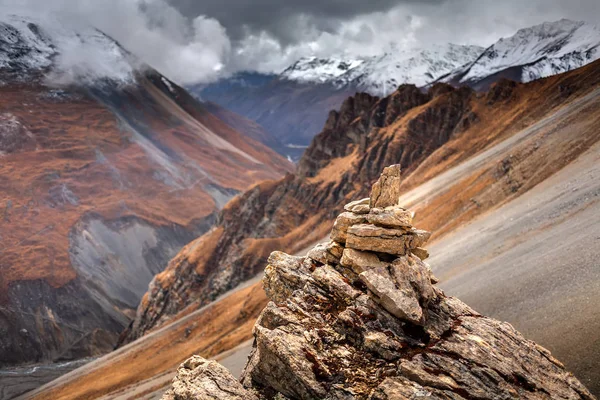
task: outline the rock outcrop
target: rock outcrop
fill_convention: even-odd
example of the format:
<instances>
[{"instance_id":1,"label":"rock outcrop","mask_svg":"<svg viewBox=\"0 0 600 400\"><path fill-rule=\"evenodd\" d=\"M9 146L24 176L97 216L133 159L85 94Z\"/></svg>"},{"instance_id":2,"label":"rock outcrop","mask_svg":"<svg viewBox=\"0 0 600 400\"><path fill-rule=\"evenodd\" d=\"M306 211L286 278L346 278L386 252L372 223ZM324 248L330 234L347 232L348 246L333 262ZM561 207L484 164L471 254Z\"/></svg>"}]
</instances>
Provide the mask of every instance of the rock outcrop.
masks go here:
<instances>
[{"instance_id":1,"label":"rock outcrop","mask_svg":"<svg viewBox=\"0 0 600 400\"><path fill-rule=\"evenodd\" d=\"M316 246L306 257L293 257L280 252L271 253L265 272L264 286L270 301L254 327L254 347L241 378L241 385L216 364L195 357L182 365L171 389L163 400L220 398L227 399L368 399L376 400L432 398L437 399L594 399L588 390L542 347L526 339L510 325L481 315L456 298L448 297L434 285L437 281L424 259L428 253L423 248L430 235L411 226L411 217L399 204L387 202L380 204L389 216L402 215L401 223L390 225L388 220L368 219L383 214L376 206L365 213L365 199L346 206L329 243ZM399 176L399 166L394 166L387 170L372 190L379 199L394 199L400 182L389 178ZM358 210L356 223L346 223L354 208ZM355 235L362 238L360 242L352 242Z\"/></svg>"}]
</instances>

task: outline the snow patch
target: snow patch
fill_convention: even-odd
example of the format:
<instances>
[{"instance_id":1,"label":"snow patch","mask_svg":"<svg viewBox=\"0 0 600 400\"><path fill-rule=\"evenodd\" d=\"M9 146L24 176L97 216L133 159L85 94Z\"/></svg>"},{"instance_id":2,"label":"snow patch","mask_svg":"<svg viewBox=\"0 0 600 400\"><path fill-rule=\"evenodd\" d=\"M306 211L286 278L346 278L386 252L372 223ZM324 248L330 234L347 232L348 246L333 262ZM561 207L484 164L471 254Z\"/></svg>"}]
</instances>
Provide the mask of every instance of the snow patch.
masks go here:
<instances>
[{"instance_id":1,"label":"snow patch","mask_svg":"<svg viewBox=\"0 0 600 400\"><path fill-rule=\"evenodd\" d=\"M176 93L176 92L170 81L165 78L166 77L161 77L163 84L165 84L170 92L175 95Z\"/></svg>"}]
</instances>

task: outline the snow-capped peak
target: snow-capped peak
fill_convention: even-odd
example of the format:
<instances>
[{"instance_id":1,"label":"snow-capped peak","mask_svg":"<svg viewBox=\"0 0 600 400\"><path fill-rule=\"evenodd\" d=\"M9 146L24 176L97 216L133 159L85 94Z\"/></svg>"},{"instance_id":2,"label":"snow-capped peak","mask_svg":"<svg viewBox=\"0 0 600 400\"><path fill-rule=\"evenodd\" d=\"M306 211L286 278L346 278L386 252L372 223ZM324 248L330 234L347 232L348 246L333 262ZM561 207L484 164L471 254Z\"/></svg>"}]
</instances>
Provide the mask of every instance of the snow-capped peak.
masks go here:
<instances>
[{"instance_id":1,"label":"snow-capped peak","mask_svg":"<svg viewBox=\"0 0 600 400\"><path fill-rule=\"evenodd\" d=\"M59 84L79 83L84 84L93 84L103 80L108 80L121 84L134 82L134 59L113 40L92 27L70 28L53 17L27 17L10 14L0 14L0 70L9 71L14 77L26 79L30 72L43 72L52 83Z\"/></svg>"},{"instance_id":2,"label":"snow-capped peak","mask_svg":"<svg viewBox=\"0 0 600 400\"><path fill-rule=\"evenodd\" d=\"M457 83L473 83L510 68L520 67L520 81L526 82L575 69L600 58L600 29L596 26L583 22L564 19L554 22L547 22L517 31L513 36L501 39L487 49L476 61L453 73L443 80L448 81L459 79Z\"/></svg>"},{"instance_id":3,"label":"snow-capped peak","mask_svg":"<svg viewBox=\"0 0 600 400\"><path fill-rule=\"evenodd\" d=\"M478 46L464 46L451 44L432 46L425 49L396 50L392 49L379 56L347 59L339 58L320 58L312 57L301 59L283 72L280 78L306 83L329 83L339 87L351 86L359 90L368 92L375 95L386 95L392 92L401 84L412 83L418 86L422 86L477 58L484 49Z\"/></svg>"}]
</instances>

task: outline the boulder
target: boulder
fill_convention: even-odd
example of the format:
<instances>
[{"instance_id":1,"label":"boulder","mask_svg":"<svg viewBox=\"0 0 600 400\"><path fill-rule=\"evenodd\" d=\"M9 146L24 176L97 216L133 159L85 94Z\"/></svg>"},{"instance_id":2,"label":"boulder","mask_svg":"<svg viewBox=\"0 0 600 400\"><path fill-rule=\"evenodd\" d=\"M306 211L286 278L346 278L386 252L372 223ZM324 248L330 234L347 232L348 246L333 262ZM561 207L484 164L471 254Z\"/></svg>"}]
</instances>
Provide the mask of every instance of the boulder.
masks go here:
<instances>
[{"instance_id":1,"label":"boulder","mask_svg":"<svg viewBox=\"0 0 600 400\"><path fill-rule=\"evenodd\" d=\"M214 361L210 361L198 356L194 356L180 365L177 371L177 375L173 380L171 388L163 395L162 400L186 400L209 399L232 400L258 400L258 397L253 393L245 389L240 382L236 380L226 368Z\"/></svg>"}]
</instances>

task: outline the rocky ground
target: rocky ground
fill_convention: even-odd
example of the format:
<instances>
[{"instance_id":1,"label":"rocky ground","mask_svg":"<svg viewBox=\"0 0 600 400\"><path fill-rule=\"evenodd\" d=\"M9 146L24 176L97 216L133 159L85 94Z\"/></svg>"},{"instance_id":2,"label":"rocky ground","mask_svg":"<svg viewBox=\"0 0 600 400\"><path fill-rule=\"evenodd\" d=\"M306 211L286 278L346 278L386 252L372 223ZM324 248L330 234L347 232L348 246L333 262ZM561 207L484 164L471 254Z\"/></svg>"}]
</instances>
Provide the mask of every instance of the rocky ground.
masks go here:
<instances>
[{"instance_id":1,"label":"rocky ground","mask_svg":"<svg viewBox=\"0 0 600 400\"><path fill-rule=\"evenodd\" d=\"M450 295L455 295L483 314L509 322L527 337L546 347L559 359L596 395L600 394L600 340L598 336L600 319L596 305L600 303L599 273L600 237L596 229L600 224L600 146L596 145L569 166L521 197L492 212L484 215L465 227L430 244L431 258L427 260L440 281L439 286ZM251 346L241 346L228 354L224 364L237 378L251 350ZM411 192L410 196L427 196L437 189L430 186L423 186ZM449 174L439 185L446 185L457 175ZM565 231L578 234L565 235Z\"/></svg>"}]
</instances>

